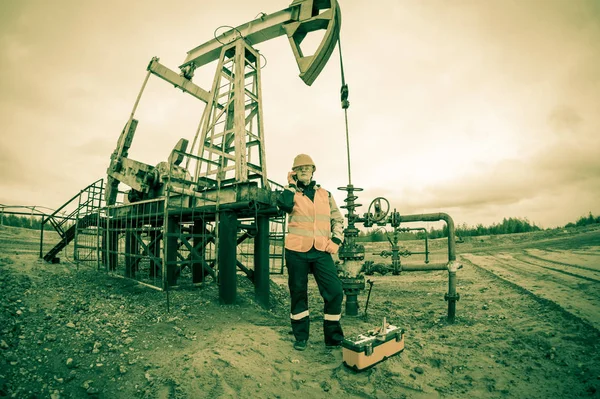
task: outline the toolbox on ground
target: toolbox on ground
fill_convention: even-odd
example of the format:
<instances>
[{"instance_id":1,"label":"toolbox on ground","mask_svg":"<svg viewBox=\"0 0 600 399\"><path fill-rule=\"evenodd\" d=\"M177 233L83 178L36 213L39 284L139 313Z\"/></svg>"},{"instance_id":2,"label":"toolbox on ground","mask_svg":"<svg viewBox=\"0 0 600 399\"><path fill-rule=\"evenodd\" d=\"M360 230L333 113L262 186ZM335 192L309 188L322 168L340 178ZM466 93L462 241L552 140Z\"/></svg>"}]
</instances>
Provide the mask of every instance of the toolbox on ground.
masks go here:
<instances>
[{"instance_id":1,"label":"toolbox on ground","mask_svg":"<svg viewBox=\"0 0 600 399\"><path fill-rule=\"evenodd\" d=\"M357 371L361 371L374 365L400 352L404 349L404 330L400 328L386 323L384 318L383 325L364 334L360 334L356 337L352 338L344 339L342 343L343 357L343 363L347 366Z\"/></svg>"}]
</instances>

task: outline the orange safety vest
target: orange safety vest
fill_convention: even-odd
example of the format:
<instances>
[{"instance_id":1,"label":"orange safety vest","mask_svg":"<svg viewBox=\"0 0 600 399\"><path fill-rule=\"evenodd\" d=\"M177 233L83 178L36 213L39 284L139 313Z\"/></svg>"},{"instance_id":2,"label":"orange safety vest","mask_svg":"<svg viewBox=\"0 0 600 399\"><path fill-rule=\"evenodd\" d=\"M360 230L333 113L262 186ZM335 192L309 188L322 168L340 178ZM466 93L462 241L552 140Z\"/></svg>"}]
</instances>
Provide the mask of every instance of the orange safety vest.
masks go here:
<instances>
[{"instance_id":1,"label":"orange safety vest","mask_svg":"<svg viewBox=\"0 0 600 399\"><path fill-rule=\"evenodd\" d=\"M285 240L285 249L301 252L307 252L314 246L317 250L324 251L330 238L331 232L329 193L323 188L315 189L314 202L310 200L307 196L297 191L294 197L294 206L288 221L288 233Z\"/></svg>"}]
</instances>

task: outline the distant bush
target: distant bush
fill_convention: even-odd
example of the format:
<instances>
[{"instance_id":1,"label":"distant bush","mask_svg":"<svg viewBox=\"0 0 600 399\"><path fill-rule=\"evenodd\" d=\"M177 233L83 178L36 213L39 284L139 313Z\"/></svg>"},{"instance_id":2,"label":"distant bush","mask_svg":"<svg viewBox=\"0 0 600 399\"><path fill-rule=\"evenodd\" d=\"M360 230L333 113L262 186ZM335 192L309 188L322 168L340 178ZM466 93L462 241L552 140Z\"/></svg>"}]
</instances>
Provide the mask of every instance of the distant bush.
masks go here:
<instances>
[{"instance_id":1,"label":"distant bush","mask_svg":"<svg viewBox=\"0 0 600 399\"><path fill-rule=\"evenodd\" d=\"M372 229L365 232L364 231L360 231L356 241L361 242L376 242L387 241L386 234L380 227L376 229Z\"/></svg>"},{"instance_id":2,"label":"distant bush","mask_svg":"<svg viewBox=\"0 0 600 399\"><path fill-rule=\"evenodd\" d=\"M574 227L578 227L590 225L595 224L600 224L600 216L594 217L594 216L590 211L588 215L589 216L583 216L581 217L574 223L571 222L566 224L564 227L567 228Z\"/></svg>"},{"instance_id":3,"label":"distant bush","mask_svg":"<svg viewBox=\"0 0 600 399\"><path fill-rule=\"evenodd\" d=\"M379 242L388 241L387 237L392 238L392 232L386 232L383 228L379 227L379 228L370 229L366 231L360 231L356 241L361 242ZM398 235L399 240L404 241L409 240L424 239L424 234L423 236L416 234L412 232L400 232Z\"/></svg>"}]
</instances>

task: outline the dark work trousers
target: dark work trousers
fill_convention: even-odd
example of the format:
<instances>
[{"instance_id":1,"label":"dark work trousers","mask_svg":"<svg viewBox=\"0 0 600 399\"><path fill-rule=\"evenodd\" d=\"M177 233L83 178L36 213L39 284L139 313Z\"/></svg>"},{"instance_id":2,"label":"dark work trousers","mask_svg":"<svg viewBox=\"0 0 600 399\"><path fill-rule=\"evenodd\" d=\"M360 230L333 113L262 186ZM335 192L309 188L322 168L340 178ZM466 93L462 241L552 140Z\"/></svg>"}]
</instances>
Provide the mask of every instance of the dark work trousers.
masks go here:
<instances>
[{"instance_id":1,"label":"dark work trousers","mask_svg":"<svg viewBox=\"0 0 600 399\"><path fill-rule=\"evenodd\" d=\"M309 336L308 291L308 273L312 272L324 302L324 337L326 345L335 345L342 341L344 337L340 322L343 294L342 284L337 275L337 271L331 254L313 248L306 253L286 250L285 255L289 278L288 282L291 299L291 325L296 340L307 340Z\"/></svg>"}]
</instances>

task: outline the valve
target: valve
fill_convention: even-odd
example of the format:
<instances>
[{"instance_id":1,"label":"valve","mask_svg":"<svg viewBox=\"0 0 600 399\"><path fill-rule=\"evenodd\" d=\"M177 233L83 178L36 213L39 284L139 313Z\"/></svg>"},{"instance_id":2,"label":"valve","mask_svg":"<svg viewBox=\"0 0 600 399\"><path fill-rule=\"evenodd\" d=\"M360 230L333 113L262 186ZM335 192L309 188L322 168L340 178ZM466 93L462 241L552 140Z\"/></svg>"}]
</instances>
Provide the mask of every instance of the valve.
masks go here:
<instances>
[{"instance_id":1,"label":"valve","mask_svg":"<svg viewBox=\"0 0 600 399\"><path fill-rule=\"evenodd\" d=\"M373 255L377 255L381 257L385 258L392 255L392 252L390 251L386 251L384 250L378 253L376 252L372 253Z\"/></svg>"},{"instance_id":2,"label":"valve","mask_svg":"<svg viewBox=\"0 0 600 399\"><path fill-rule=\"evenodd\" d=\"M390 216L390 222L391 226L395 228L399 227L401 222L400 217L400 213L395 210L397 209L394 209Z\"/></svg>"},{"instance_id":3,"label":"valve","mask_svg":"<svg viewBox=\"0 0 600 399\"><path fill-rule=\"evenodd\" d=\"M376 197L370 204L368 208L367 214L371 222L377 223L383 220L387 215L389 211L390 207L389 201L383 197ZM385 203L385 209L382 208L382 199ZM371 208L375 211L371 214Z\"/></svg>"},{"instance_id":4,"label":"valve","mask_svg":"<svg viewBox=\"0 0 600 399\"><path fill-rule=\"evenodd\" d=\"M410 250L405 250L403 251L399 251L399 255L403 257L408 257L412 255L412 252L408 251Z\"/></svg>"}]
</instances>

